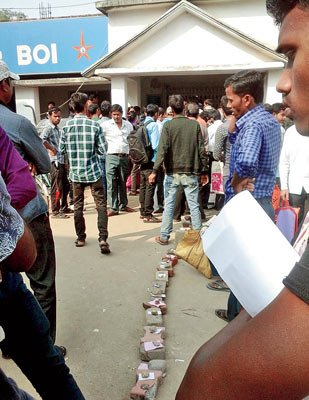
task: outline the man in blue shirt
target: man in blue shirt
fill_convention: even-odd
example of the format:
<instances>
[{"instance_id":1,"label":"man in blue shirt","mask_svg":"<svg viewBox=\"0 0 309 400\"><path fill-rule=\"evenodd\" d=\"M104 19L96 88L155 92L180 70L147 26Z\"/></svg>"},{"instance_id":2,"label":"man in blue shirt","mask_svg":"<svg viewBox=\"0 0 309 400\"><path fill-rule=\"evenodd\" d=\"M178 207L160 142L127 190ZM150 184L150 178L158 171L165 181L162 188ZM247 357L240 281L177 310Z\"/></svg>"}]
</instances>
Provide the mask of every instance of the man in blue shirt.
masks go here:
<instances>
[{"instance_id":1,"label":"man in blue shirt","mask_svg":"<svg viewBox=\"0 0 309 400\"><path fill-rule=\"evenodd\" d=\"M273 221L275 221L275 215L271 199L272 194L275 184L280 152L281 134L280 125L272 115L265 110L262 104L264 95L264 82L261 72L244 70L226 79L224 87L228 101L227 105L231 110L234 117L229 128L229 139L232 145L230 164L230 172L225 191L227 202L239 192L246 189L250 190L257 201ZM242 306L231 292L228 303L228 310L216 310L216 315L225 320L233 320Z\"/></svg>"},{"instance_id":2,"label":"man in blue shirt","mask_svg":"<svg viewBox=\"0 0 309 400\"><path fill-rule=\"evenodd\" d=\"M146 128L153 151L153 156L152 161L146 164L142 164L140 170L140 192L139 199L141 207L140 208L140 215L145 223L157 223L161 220L153 216L154 206L154 196L156 184L149 184L148 178L152 171L155 160L160 138L158 126L156 122L158 117L158 113L159 109L157 105L153 104L148 104L146 109L147 115L144 124Z\"/></svg>"}]
</instances>

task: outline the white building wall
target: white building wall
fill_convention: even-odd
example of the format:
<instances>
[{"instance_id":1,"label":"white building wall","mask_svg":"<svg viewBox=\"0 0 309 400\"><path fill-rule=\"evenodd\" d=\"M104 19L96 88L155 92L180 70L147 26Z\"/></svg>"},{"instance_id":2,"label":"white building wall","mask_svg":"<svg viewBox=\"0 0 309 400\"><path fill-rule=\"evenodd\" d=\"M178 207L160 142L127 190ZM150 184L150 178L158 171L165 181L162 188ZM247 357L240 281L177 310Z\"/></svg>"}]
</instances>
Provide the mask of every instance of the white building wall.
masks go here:
<instances>
[{"instance_id":1,"label":"white building wall","mask_svg":"<svg viewBox=\"0 0 309 400\"><path fill-rule=\"evenodd\" d=\"M236 29L274 49L277 45L278 33L278 29L274 24L272 18L266 14L265 0L237 0L233 1L222 1L198 2L191 1L196 5L215 18L231 26ZM132 37L137 34L164 14L168 10L173 6L170 4L147 5L117 9L109 12L108 32L109 42L109 52L113 51Z\"/></svg>"},{"instance_id":2,"label":"white building wall","mask_svg":"<svg viewBox=\"0 0 309 400\"><path fill-rule=\"evenodd\" d=\"M129 7L125 9L121 8L114 11L110 11L108 15L108 45L109 53L111 52L126 42L156 20L170 8L170 4L166 5L145 5L141 7Z\"/></svg>"},{"instance_id":3,"label":"white building wall","mask_svg":"<svg viewBox=\"0 0 309 400\"><path fill-rule=\"evenodd\" d=\"M278 33L279 33L278 28L274 25L273 20L266 12L265 0L241 0L237 1L226 1L198 2L194 3L199 7L212 16L255 39L274 49L277 47Z\"/></svg>"},{"instance_id":4,"label":"white building wall","mask_svg":"<svg viewBox=\"0 0 309 400\"><path fill-rule=\"evenodd\" d=\"M277 92L276 90L276 86L281 76L282 72L283 71L273 70L275 71L270 71L268 72L268 76L266 82L265 102L271 104L278 102L282 102L282 94Z\"/></svg>"},{"instance_id":5,"label":"white building wall","mask_svg":"<svg viewBox=\"0 0 309 400\"><path fill-rule=\"evenodd\" d=\"M32 109L34 109L37 123L40 121L40 111L39 92L38 88L30 87L22 87L16 86L15 89L16 111L17 113L27 117L34 125L35 123ZM25 107L29 105L31 107Z\"/></svg>"}]
</instances>

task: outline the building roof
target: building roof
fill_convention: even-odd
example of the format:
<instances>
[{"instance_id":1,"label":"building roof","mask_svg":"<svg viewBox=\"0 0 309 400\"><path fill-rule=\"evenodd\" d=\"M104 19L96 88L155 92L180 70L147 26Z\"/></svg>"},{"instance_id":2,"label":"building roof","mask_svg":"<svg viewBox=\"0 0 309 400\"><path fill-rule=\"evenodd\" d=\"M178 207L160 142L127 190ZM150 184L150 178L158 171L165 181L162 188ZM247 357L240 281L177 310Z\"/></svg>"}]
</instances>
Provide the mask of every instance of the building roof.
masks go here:
<instances>
[{"instance_id":1,"label":"building roof","mask_svg":"<svg viewBox=\"0 0 309 400\"><path fill-rule=\"evenodd\" d=\"M189 71L222 70L226 71L237 69L237 60L244 59L247 55L248 62L240 61L239 69L244 68L245 64L252 68L258 68L258 64L264 68L282 68L286 58L264 44L213 17L200 8L185 0L181 0L155 21L115 50L100 59L83 71L82 75L89 77L98 74L102 76L110 76L116 74L131 74L135 75L160 73L166 71L183 73ZM185 29L184 25L177 27L175 21L188 18L188 14L192 19L191 32L186 31L186 37L196 43L196 36L195 27L200 28L199 35L207 30L209 40L216 41L221 36L226 46L231 46L230 50L235 56L235 60L229 60L227 56L224 61L220 55L220 51L214 52L211 62L205 59L198 65L199 59L194 66L194 57L191 57L189 48L178 56L183 58L180 67L176 59L174 65L160 64L169 57L170 51L163 51L164 36L168 42L168 31L172 37L174 49L177 45L177 37L176 28L180 29ZM149 46L154 54L156 51L156 66L149 57L148 66L146 60ZM201 56L208 51L206 46L198 42L199 51ZM152 42L151 37L158 39ZM182 46L180 41L177 46ZM161 33L160 40L158 37Z\"/></svg>"}]
</instances>

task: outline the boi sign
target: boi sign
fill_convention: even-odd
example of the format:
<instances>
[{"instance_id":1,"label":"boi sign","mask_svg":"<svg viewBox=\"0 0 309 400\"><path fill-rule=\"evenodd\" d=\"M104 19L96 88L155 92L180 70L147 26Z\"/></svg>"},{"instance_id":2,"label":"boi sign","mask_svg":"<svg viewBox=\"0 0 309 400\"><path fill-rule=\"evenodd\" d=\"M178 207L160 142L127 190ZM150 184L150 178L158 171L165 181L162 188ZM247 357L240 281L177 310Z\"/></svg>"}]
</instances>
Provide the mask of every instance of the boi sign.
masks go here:
<instances>
[{"instance_id":1,"label":"boi sign","mask_svg":"<svg viewBox=\"0 0 309 400\"><path fill-rule=\"evenodd\" d=\"M52 64L57 64L58 60L57 51L57 47L56 43L51 43L50 47L43 44L38 44L32 49L27 45L16 45L17 55L17 62L19 66L30 65L33 61L38 64L47 64L50 60Z\"/></svg>"}]
</instances>

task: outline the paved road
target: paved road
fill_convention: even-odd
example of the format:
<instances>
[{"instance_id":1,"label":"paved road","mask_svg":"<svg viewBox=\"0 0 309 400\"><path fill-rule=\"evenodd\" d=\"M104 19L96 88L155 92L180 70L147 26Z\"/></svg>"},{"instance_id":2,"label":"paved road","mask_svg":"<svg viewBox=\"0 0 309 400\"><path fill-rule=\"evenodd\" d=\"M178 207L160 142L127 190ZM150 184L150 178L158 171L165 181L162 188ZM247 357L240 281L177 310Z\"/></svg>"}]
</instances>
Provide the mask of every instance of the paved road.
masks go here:
<instances>
[{"instance_id":1,"label":"paved road","mask_svg":"<svg viewBox=\"0 0 309 400\"><path fill-rule=\"evenodd\" d=\"M159 234L160 224L145 224L139 217L139 213L124 213L109 219L109 241L112 252L108 257L100 254L97 239L96 216L91 197L86 207L87 245L83 248L74 247L75 235L72 216L69 220L51 220L56 246L57 264L58 318L57 343L66 346L68 350L67 363L80 386L87 400L119 400L128 395L135 382L135 369L139 363L139 340L143 333L144 313L142 302L149 299L147 289L154 278L156 267L168 248L154 243L154 237ZM168 312L164 319L167 332L166 342L168 374L159 392L158 400L173 400L177 390L189 362L197 348L224 326L224 322L215 317L213 309L226 307L227 294L211 291L205 288L208 280L185 262L180 261L176 267L175 276L171 278L167 293ZM16 379L19 385L38 399L38 395L13 362L1 359L0 364L7 374ZM138 210L138 199L131 196L129 205ZM172 236L171 245L173 248L174 241Z\"/></svg>"}]
</instances>

